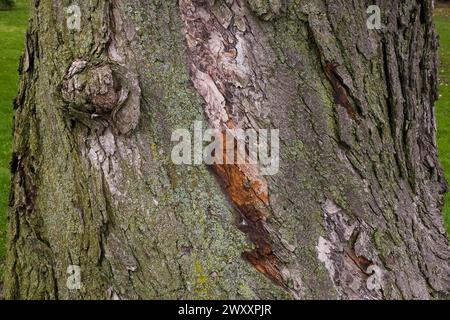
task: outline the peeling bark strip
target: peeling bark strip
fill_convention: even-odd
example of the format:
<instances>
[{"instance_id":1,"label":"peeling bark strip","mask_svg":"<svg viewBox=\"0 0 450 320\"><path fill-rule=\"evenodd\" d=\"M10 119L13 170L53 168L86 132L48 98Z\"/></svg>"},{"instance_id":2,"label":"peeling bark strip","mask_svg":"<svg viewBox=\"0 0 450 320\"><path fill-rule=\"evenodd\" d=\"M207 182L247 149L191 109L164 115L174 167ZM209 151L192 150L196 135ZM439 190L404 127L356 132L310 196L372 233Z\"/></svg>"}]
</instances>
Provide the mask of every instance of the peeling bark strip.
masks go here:
<instances>
[{"instance_id":1,"label":"peeling bark strip","mask_svg":"<svg viewBox=\"0 0 450 320\"><path fill-rule=\"evenodd\" d=\"M214 1L202 1L180 0L180 8L185 26L185 32L188 50L189 64L192 81L196 89L205 101L205 113L211 128L223 130L230 129L246 129L251 127L246 118L245 110L242 106L244 94L241 90L250 85L252 68L248 59L246 44L239 29L246 30L245 16L240 13L241 9L238 1L232 1L228 4L221 2L214 5ZM284 286L281 270L281 262L273 251L269 235L265 227L265 222L269 215L269 196L267 183L258 165L242 164L229 165L225 158L224 165L214 164L213 168L224 184L228 194L241 216L240 229L247 234L256 248L252 251L243 253L243 257L259 271L279 285ZM234 135L233 141L225 141L227 134L223 134L224 157L228 156L226 145L237 145L237 139L243 139ZM240 26L235 25L236 21L240 21ZM235 150L234 160L239 150Z\"/></svg>"},{"instance_id":2,"label":"peeling bark strip","mask_svg":"<svg viewBox=\"0 0 450 320\"><path fill-rule=\"evenodd\" d=\"M325 265L329 273L331 278L340 294L351 299L358 299L362 296L368 299L383 299L383 293L384 279L382 269L374 262L369 259L374 255L370 252L365 252L363 248L367 246L366 242L369 241L363 225L359 222L345 215L345 213L334 201L327 199L322 207L323 214L327 231L327 239L320 237L317 248L319 258Z\"/></svg>"}]
</instances>

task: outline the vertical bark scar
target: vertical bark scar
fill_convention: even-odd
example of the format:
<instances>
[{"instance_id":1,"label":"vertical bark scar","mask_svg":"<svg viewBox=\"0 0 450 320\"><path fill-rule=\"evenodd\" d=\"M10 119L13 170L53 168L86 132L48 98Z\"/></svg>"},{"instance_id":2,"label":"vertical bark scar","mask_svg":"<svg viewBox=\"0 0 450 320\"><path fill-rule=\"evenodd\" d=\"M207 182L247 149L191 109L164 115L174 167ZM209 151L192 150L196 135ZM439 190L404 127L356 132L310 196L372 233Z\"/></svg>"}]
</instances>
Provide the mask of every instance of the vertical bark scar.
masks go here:
<instances>
[{"instance_id":1,"label":"vertical bark scar","mask_svg":"<svg viewBox=\"0 0 450 320\"><path fill-rule=\"evenodd\" d=\"M222 139L226 139L225 129L240 129L251 124L246 122L245 113L240 115L239 110L243 110L243 96L241 90L250 84L253 71L249 66L246 56L244 38L235 34L241 30L246 30L244 16L236 13L236 8L231 4L210 4L205 1L180 0L179 4L184 24L191 79L195 88L205 102L205 111L210 127L224 131ZM258 165L224 164L216 164L211 167L224 185L229 197L239 212L241 220L238 228L248 235L255 248L253 251L243 252L243 257L260 272L279 285L285 287L282 272L282 263L273 250L266 222L270 214L268 185ZM232 138L238 140L238 136ZM228 152L224 152L225 158Z\"/></svg>"}]
</instances>

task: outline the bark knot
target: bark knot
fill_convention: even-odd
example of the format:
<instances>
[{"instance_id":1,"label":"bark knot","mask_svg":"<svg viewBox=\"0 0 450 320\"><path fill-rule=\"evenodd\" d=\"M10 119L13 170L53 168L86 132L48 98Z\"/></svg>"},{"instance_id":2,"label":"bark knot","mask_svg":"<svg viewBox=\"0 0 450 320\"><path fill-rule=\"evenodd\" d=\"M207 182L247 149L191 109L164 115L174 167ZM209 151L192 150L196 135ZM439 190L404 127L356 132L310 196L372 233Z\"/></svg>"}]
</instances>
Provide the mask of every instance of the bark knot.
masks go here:
<instances>
[{"instance_id":1,"label":"bark knot","mask_svg":"<svg viewBox=\"0 0 450 320\"><path fill-rule=\"evenodd\" d=\"M92 124L98 125L100 122L104 126L111 125L119 130L121 134L125 134L137 127L140 114L140 95L141 91L139 85L136 75L130 71L114 63L101 61L102 62L91 63L85 60L77 59L71 65L68 69L62 81L61 89L62 99L66 103L71 114L89 126Z\"/></svg>"}]
</instances>

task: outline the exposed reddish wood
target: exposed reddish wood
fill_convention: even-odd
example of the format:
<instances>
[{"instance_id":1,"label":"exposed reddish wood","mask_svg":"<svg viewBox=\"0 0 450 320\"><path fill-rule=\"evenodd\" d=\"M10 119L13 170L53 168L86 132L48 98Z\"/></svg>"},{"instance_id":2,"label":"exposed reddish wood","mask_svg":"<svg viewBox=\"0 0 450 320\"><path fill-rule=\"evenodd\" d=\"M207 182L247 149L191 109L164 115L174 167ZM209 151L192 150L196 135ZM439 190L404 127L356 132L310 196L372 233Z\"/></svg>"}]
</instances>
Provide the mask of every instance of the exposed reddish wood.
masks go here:
<instances>
[{"instance_id":1,"label":"exposed reddish wood","mask_svg":"<svg viewBox=\"0 0 450 320\"><path fill-rule=\"evenodd\" d=\"M279 285L283 286L283 279L280 272L281 261L274 255L268 232L264 229L264 224L268 217L269 194L266 181L260 174L256 165L251 165L227 164L227 153L224 149L224 164L216 164L211 166L225 187L228 195L239 213L242 220L238 228L243 232L247 234L250 240L255 246L254 250L243 253L243 258L253 265L257 270ZM222 134L222 139L226 140L226 135ZM237 156L237 151L235 147L235 160Z\"/></svg>"},{"instance_id":2,"label":"exposed reddish wood","mask_svg":"<svg viewBox=\"0 0 450 320\"><path fill-rule=\"evenodd\" d=\"M222 139L226 140L225 129L243 128L238 124L234 122L233 104L239 103L239 95L235 90L240 77L245 76L245 70L241 70L236 60L238 54L237 47L238 40L234 33L223 26L212 12L207 2L200 1L181 0L180 7L185 25L185 31L189 60L191 78L195 88L205 100L205 113L212 128L223 130ZM248 235L255 247L253 251L243 253L243 257L253 265L256 269L281 286L283 282L280 270L280 261L273 253L270 237L264 226L269 214L269 196L267 182L261 173L258 165L244 164L228 164L226 157L227 153L224 149L225 163L213 165L213 169L222 182L229 197L236 207L242 219L239 228ZM237 151L235 150L235 160Z\"/></svg>"}]
</instances>

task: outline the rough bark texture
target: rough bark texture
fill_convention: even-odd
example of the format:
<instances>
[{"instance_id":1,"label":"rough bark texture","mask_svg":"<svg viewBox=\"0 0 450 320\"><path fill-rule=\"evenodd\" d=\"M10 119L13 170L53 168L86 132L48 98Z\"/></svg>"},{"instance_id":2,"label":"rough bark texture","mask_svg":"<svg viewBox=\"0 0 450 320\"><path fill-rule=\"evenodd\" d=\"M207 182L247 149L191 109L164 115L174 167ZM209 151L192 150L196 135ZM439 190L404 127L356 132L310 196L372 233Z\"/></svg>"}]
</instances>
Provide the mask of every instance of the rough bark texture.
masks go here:
<instances>
[{"instance_id":1,"label":"rough bark texture","mask_svg":"<svg viewBox=\"0 0 450 320\"><path fill-rule=\"evenodd\" d=\"M179 0L81 0L82 23L80 32L67 30L65 9L71 1L34 1L22 64L15 125L6 293L7 298L69 299L135 299L139 298L208 299L214 298L279 299L383 299L436 298L450 295L450 251L440 212L446 185L437 156L433 105L437 95L437 38L432 22L432 0L379 1L384 25L381 30L367 30L367 1L358 0ZM212 128L279 128L281 136L280 173L264 177L256 166L177 166L172 163L170 137L174 129L192 127L194 120L205 120ZM71 292L66 286L68 265L81 266L83 289Z\"/></svg>"}]
</instances>

